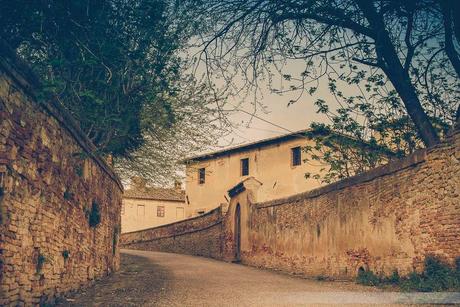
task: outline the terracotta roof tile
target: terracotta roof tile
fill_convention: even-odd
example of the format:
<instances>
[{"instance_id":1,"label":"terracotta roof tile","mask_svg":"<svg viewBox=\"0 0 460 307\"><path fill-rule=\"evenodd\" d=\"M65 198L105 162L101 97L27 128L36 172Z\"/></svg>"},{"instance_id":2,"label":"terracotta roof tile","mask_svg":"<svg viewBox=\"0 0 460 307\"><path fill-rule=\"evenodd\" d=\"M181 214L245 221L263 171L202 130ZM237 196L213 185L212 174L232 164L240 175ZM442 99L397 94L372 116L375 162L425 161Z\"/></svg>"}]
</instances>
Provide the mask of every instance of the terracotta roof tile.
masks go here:
<instances>
[{"instance_id":1,"label":"terracotta roof tile","mask_svg":"<svg viewBox=\"0 0 460 307\"><path fill-rule=\"evenodd\" d=\"M124 195L125 198L150 199L155 200L185 201L185 191L172 188L151 188L147 187L142 189L131 189L125 190Z\"/></svg>"}]
</instances>

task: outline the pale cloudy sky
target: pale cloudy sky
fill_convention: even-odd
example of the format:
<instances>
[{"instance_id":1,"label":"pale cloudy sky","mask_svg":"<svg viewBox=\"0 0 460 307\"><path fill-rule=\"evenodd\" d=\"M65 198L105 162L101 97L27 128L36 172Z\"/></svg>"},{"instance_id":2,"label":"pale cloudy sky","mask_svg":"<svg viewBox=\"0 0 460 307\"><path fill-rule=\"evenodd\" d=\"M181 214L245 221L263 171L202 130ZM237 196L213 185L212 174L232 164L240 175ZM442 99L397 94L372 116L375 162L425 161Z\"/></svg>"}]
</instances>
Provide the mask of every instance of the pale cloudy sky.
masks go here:
<instances>
[{"instance_id":1,"label":"pale cloudy sky","mask_svg":"<svg viewBox=\"0 0 460 307\"><path fill-rule=\"evenodd\" d=\"M253 107L249 102L244 104L243 111L235 112L230 118L233 123L237 126L232 134L221 139L221 145L225 146L233 140L233 145L245 142L250 142L287 133L307 128L312 121L322 121L323 119L320 115L316 113L313 103L316 98L306 95L299 101L287 107L290 97L286 94L281 96L277 94L272 93L267 89L262 100L266 110L258 108L255 114L258 118L252 116L246 113L246 112L253 113Z\"/></svg>"},{"instance_id":2,"label":"pale cloudy sky","mask_svg":"<svg viewBox=\"0 0 460 307\"><path fill-rule=\"evenodd\" d=\"M220 138L219 145L216 149L220 149L245 143L252 142L279 135L308 128L312 122L327 122L325 115L317 114L314 102L319 98L325 100L332 110L336 107L337 103L329 91L327 77L323 77L318 83L310 84L318 87L316 93L312 96L306 93L296 102L288 106L289 101L299 95L299 92L294 93L288 92L281 95L271 91L268 81L264 81L264 78L258 79L259 87L259 91L263 96L259 96L259 101L263 104L264 109L257 107L255 114L258 117L253 117L247 113L254 113L253 97L235 97L229 100L230 105L241 105L242 111L234 113L228 117L236 127L231 134ZM305 69L305 60L289 60L283 65L282 74L289 74L300 79L300 75ZM285 81L281 75L276 73L273 77L271 86L281 90L284 90L292 84ZM353 93L357 89L338 82L337 86L341 86L344 93L348 95ZM197 78L205 76L205 64L201 63L195 71ZM234 84L243 83L242 78L234 77ZM188 55L196 55L200 53L194 49L189 51ZM214 79L212 81L217 83L218 88L222 83L222 79L218 80ZM315 74L319 74L322 68L319 66L315 68Z\"/></svg>"},{"instance_id":3,"label":"pale cloudy sky","mask_svg":"<svg viewBox=\"0 0 460 307\"><path fill-rule=\"evenodd\" d=\"M237 97L229 103L237 106L240 101L244 102L241 107L244 111L236 112L229 117L234 124L237 125L232 134L221 138L219 144L224 147L229 147L248 142L251 142L308 128L312 122L327 122L326 116L316 113L315 100L319 98L326 100L331 107L338 106L327 87L327 78L323 78L319 83L317 92L312 96L306 93L296 102L288 106L289 101L298 95L298 93L287 93L280 95L272 92L269 88L268 84L261 84L261 91L263 95L260 100L263 104L265 109L257 107L255 114L258 118L250 116L247 112L252 114L254 110L251 98L247 98Z\"/></svg>"}]
</instances>

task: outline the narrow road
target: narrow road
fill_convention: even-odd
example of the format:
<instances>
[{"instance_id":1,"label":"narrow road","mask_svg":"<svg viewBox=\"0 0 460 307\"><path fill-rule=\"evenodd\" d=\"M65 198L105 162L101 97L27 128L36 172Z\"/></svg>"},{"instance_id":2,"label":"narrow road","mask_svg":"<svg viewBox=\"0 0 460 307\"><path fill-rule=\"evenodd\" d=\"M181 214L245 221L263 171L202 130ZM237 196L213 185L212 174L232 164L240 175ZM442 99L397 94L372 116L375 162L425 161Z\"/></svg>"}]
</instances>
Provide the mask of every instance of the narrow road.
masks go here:
<instances>
[{"instance_id":1,"label":"narrow road","mask_svg":"<svg viewBox=\"0 0 460 307\"><path fill-rule=\"evenodd\" d=\"M122 250L122 267L120 271L98 282L93 286L58 302L58 306L220 306L300 306L324 304L376 305L376 304L395 305L399 303L416 303L426 301L433 294L409 294L383 291L370 287L360 286L350 282L329 282L308 280L278 273L199 257L156 252ZM450 293L449 300L456 299ZM460 295L457 301L460 305Z\"/></svg>"}]
</instances>

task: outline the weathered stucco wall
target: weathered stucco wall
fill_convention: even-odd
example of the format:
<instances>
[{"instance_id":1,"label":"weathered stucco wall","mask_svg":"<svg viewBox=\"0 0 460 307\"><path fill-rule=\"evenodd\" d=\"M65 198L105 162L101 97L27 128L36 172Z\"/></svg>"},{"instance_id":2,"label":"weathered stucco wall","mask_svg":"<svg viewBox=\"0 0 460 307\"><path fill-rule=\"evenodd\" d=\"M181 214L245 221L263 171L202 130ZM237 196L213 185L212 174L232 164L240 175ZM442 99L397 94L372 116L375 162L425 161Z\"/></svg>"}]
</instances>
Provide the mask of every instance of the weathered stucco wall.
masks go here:
<instances>
[{"instance_id":1,"label":"weathered stucco wall","mask_svg":"<svg viewBox=\"0 0 460 307\"><path fill-rule=\"evenodd\" d=\"M186 254L209 257L218 259L222 259L222 241L221 237L222 231L222 209L219 207L201 216L170 224L139 231L124 233L121 235L120 244L123 248L169 252Z\"/></svg>"},{"instance_id":2,"label":"weathered stucco wall","mask_svg":"<svg viewBox=\"0 0 460 307\"><path fill-rule=\"evenodd\" d=\"M119 235L122 186L113 172L104 162L93 155L94 149L69 116L55 103L39 104L34 97L36 81L28 69L11 54L0 58L0 305L15 306L39 304L52 301L56 296L86 284L92 280L107 274L119 267L118 239ZM89 218L94 204L99 207L100 223L94 227L89 226Z\"/></svg>"},{"instance_id":3,"label":"weathered stucco wall","mask_svg":"<svg viewBox=\"0 0 460 307\"><path fill-rule=\"evenodd\" d=\"M444 143L434 148L421 151L405 159L329 186L287 198L256 204L246 204L243 198L240 205L247 206L248 213L242 228L242 242L241 259L242 263L310 276L329 276L339 278L350 278L356 275L359 268L370 269L378 273L390 274L395 270L404 275L414 270L422 269L424 259L429 253L439 256L452 264L460 254L460 135L457 131Z\"/></svg>"},{"instance_id":4,"label":"weathered stucco wall","mask_svg":"<svg viewBox=\"0 0 460 307\"><path fill-rule=\"evenodd\" d=\"M320 186L317 180L310 178L305 180L305 173L309 172L314 173L320 172L321 166L304 163L297 166L292 166L292 148L310 145L314 147L314 142L301 136L297 138L257 148L230 154L199 162L188 164L186 170L186 193L190 204L187 208L187 217L196 216L198 211L208 211L228 202L227 191L243 180L253 176L263 184L257 192L259 201L264 201L282 197L286 197L294 194L311 190ZM249 159L249 176L241 176L241 159ZM198 172L199 168L205 168L205 184L198 183ZM303 159L307 158L307 153L301 153Z\"/></svg>"},{"instance_id":5,"label":"weathered stucco wall","mask_svg":"<svg viewBox=\"0 0 460 307\"><path fill-rule=\"evenodd\" d=\"M121 220L121 229L122 233L131 232L168 224L178 221L183 220L185 215L185 202L181 201L160 200L150 199L137 199L124 197L123 202L123 206ZM164 216L158 216L158 207L160 206L164 208Z\"/></svg>"}]
</instances>

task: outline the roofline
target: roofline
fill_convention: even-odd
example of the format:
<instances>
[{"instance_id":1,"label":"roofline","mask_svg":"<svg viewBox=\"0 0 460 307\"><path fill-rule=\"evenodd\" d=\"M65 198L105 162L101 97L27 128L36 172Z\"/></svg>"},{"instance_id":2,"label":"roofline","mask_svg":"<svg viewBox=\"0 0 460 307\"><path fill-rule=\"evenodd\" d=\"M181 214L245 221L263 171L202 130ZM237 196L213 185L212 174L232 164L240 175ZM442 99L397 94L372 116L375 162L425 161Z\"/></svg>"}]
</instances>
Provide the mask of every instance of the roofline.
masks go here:
<instances>
[{"instance_id":1,"label":"roofline","mask_svg":"<svg viewBox=\"0 0 460 307\"><path fill-rule=\"evenodd\" d=\"M179 202L185 202L185 196L183 200L171 199L158 198L152 197L145 197L127 196L123 195L122 199L133 199L150 200L168 201Z\"/></svg>"},{"instance_id":2,"label":"roofline","mask_svg":"<svg viewBox=\"0 0 460 307\"><path fill-rule=\"evenodd\" d=\"M180 162L185 164L213 159L219 157L235 153L247 151L256 148L264 147L298 138L308 138L305 134L312 129L304 129L298 131L286 134L257 141L250 143L244 144L226 149L221 150L205 154L190 157L183 160Z\"/></svg>"}]
</instances>

